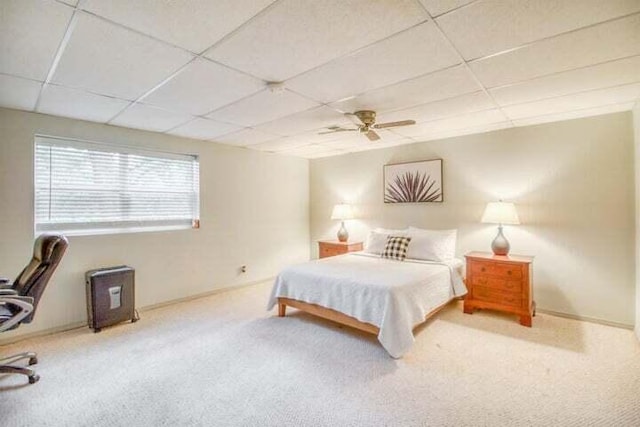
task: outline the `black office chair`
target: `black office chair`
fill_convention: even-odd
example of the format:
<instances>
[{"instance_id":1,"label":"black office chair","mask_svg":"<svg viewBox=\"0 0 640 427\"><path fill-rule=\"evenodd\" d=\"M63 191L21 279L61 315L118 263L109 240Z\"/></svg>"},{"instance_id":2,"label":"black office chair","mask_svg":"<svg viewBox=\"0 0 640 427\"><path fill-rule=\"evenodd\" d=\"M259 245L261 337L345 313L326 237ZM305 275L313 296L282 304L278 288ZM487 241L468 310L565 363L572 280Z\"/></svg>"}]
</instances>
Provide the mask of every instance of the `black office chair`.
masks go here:
<instances>
[{"instance_id":1,"label":"black office chair","mask_svg":"<svg viewBox=\"0 0 640 427\"><path fill-rule=\"evenodd\" d=\"M12 284L8 279L0 278L0 332L6 331L17 328L22 324L31 322L43 292L62 258L68 246L68 240L63 235L55 234L43 234L38 237L34 244L33 258ZM28 376L29 383L33 384L38 381L39 377L33 369L9 364L25 359L29 359L29 365L37 364L37 355L31 351L0 359L0 374L22 374Z\"/></svg>"}]
</instances>

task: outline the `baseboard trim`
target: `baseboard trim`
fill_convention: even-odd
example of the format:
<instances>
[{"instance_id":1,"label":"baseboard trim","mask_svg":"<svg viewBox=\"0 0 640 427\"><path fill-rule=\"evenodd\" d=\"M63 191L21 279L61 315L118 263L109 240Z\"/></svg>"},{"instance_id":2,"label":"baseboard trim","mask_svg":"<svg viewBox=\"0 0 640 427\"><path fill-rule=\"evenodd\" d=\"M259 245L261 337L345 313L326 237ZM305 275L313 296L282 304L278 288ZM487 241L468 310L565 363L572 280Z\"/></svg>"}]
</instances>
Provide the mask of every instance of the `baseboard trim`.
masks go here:
<instances>
[{"instance_id":1,"label":"baseboard trim","mask_svg":"<svg viewBox=\"0 0 640 427\"><path fill-rule=\"evenodd\" d=\"M146 306L138 308L138 312L145 312L164 307L194 300L222 293L254 286L264 282L273 280L274 276L264 279L258 280L243 284L237 285L227 286L196 294ZM0 339L0 346L11 344L30 339L87 327L87 322L84 321L47 329L3 339ZM627 324L600 319L591 317L559 312L547 309L537 308L537 312L553 316L599 324L631 330L634 331L634 325Z\"/></svg>"},{"instance_id":2,"label":"baseboard trim","mask_svg":"<svg viewBox=\"0 0 640 427\"><path fill-rule=\"evenodd\" d=\"M71 330L82 328L87 326L87 321L81 322L76 322L69 324L37 331L23 334L8 338L0 339L0 346L12 344L34 338L65 332Z\"/></svg>"},{"instance_id":3,"label":"baseboard trim","mask_svg":"<svg viewBox=\"0 0 640 427\"><path fill-rule=\"evenodd\" d=\"M274 279L274 277L270 277L264 279L258 280L243 284L237 285L227 286L196 294L167 301L136 308L140 312L147 312L156 309L176 304L190 301L222 293L254 286ZM12 344L34 338L65 332L72 330L88 327L86 320L81 322L76 322L65 325L32 332L19 335L8 338L0 339L0 346Z\"/></svg>"},{"instance_id":4,"label":"baseboard trim","mask_svg":"<svg viewBox=\"0 0 640 427\"><path fill-rule=\"evenodd\" d=\"M634 325L617 322L596 318L591 317L559 312L551 310L539 308L535 308L537 312L554 316L593 323L625 329L632 330L634 329Z\"/></svg>"}]
</instances>

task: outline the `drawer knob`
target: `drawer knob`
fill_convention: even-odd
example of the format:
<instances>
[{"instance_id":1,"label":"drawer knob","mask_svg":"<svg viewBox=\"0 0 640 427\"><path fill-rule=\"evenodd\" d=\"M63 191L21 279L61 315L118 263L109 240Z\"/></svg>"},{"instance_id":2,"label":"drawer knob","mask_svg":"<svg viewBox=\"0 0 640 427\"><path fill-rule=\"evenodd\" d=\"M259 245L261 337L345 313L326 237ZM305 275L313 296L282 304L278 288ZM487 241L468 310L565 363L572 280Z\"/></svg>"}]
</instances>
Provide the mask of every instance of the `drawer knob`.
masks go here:
<instances>
[{"instance_id":1,"label":"drawer knob","mask_svg":"<svg viewBox=\"0 0 640 427\"><path fill-rule=\"evenodd\" d=\"M486 270L485 266L484 268L483 266L481 269L481 272L485 272Z\"/></svg>"},{"instance_id":2,"label":"drawer knob","mask_svg":"<svg viewBox=\"0 0 640 427\"><path fill-rule=\"evenodd\" d=\"M508 270L507 273L508 275L512 275L512 271L510 270Z\"/></svg>"}]
</instances>

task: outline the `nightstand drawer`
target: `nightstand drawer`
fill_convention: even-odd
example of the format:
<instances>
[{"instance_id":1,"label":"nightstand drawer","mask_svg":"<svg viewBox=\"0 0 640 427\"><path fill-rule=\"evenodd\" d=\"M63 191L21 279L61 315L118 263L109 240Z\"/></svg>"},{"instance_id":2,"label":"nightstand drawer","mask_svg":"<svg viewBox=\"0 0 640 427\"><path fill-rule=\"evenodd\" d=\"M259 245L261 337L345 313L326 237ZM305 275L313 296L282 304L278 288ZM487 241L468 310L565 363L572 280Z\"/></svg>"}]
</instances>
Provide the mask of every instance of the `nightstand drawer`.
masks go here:
<instances>
[{"instance_id":1,"label":"nightstand drawer","mask_svg":"<svg viewBox=\"0 0 640 427\"><path fill-rule=\"evenodd\" d=\"M363 242L349 242L327 241L319 241L319 258L323 258L335 256L363 250Z\"/></svg>"},{"instance_id":2,"label":"nightstand drawer","mask_svg":"<svg viewBox=\"0 0 640 427\"><path fill-rule=\"evenodd\" d=\"M487 302L501 304L516 307L521 306L522 300L520 294L506 292L479 286L474 286L472 291L474 299Z\"/></svg>"},{"instance_id":3,"label":"nightstand drawer","mask_svg":"<svg viewBox=\"0 0 640 427\"><path fill-rule=\"evenodd\" d=\"M500 263L494 262L490 263L480 262L471 262L471 272L475 275L489 275L493 276L518 279L522 278L522 267L518 265L513 265L506 263Z\"/></svg>"},{"instance_id":4,"label":"nightstand drawer","mask_svg":"<svg viewBox=\"0 0 640 427\"><path fill-rule=\"evenodd\" d=\"M347 248L345 247L340 247L327 245L323 245L320 249L320 256L321 258L334 256L342 254L347 253Z\"/></svg>"},{"instance_id":5,"label":"nightstand drawer","mask_svg":"<svg viewBox=\"0 0 640 427\"><path fill-rule=\"evenodd\" d=\"M520 293L522 290L522 281L518 280L513 280L496 278L485 276L473 276L472 281L472 286L480 286L499 290L515 292Z\"/></svg>"}]
</instances>

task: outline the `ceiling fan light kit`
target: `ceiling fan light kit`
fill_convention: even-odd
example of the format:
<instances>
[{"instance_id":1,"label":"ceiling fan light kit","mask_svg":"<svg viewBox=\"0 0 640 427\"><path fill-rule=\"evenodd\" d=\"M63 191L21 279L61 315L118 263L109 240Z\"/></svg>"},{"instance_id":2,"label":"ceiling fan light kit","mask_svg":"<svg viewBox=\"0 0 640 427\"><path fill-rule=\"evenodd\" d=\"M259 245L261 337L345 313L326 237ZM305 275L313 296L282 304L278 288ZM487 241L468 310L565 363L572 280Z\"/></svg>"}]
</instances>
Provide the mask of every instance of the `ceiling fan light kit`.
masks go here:
<instances>
[{"instance_id":1,"label":"ceiling fan light kit","mask_svg":"<svg viewBox=\"0 0 640 427\"><path fill-rule=\"evenodd\" d=\"M345 128L338 126L332 126L327 128L328 130L318 134L325 134L341 132L357 131L366 136L371 141L376 141L382 138L373 129L381 129L411 125L417 123L413 120L406 120L376 124L376 112L372 110L362 110L352 113L347 113L347 115L354 115L360 120L361 124L356 128Z\"/></svg>"}]
</instances>

